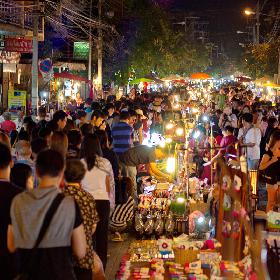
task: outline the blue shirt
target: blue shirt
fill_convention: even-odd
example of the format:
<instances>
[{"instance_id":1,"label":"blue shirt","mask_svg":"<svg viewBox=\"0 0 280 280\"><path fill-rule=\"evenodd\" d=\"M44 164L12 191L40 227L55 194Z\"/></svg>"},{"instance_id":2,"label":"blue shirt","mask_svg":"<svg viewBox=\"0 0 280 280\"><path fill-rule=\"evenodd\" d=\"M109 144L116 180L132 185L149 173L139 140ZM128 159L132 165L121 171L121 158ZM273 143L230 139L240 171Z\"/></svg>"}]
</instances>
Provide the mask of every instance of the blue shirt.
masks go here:
<instances>
[{"instance_id":1,"label":"blue shirt","mask_svg":"<svg viewBox=\"0 0 280 280\"><path fill-rule=\"evenodd\" d=\"M121 154L125 152L131 147L132 141L133 128L128 124L124 122L120 121L113 126L112 129L111 135L113 140L113 151L118 154Z\"/></svg>"}]
</instances>

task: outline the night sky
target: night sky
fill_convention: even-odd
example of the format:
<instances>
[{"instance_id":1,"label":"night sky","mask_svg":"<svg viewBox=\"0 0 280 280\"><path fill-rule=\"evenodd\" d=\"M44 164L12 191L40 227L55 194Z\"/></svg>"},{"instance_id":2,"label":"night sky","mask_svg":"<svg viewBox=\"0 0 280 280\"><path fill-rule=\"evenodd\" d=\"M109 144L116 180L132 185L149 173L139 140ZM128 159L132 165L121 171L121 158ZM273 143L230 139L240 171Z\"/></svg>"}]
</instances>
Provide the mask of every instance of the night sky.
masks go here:
<instances>
[{"instance_id":1,"label":"night sky","mask_svg":"<svg viewBox=\"0 0 280 280\"><path fill-rule=\"evenodd\" d=\"M239 54L240 49L239 42L243 43L245 38L235 33L238 30L245 30L246 24L246 18L242 12L246 7L250 7L254 8L256 0L161 0L164 1L169 2L169 3L173 9L180 10L192 11L203 19L208 20L210 24L209 29L211 41L220 45L222 44L226 52L229 56L234 57Z\"/></svg>"}]
</instances>

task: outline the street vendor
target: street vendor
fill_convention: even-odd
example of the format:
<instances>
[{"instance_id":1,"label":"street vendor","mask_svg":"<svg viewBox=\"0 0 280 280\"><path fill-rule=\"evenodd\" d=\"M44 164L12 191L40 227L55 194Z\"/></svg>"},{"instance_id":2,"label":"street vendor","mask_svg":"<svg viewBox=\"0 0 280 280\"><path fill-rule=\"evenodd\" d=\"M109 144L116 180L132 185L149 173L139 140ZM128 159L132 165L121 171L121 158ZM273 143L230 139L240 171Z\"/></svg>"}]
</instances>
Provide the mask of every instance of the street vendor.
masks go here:
<instances>
[{"instance_id":1,"label":"street vendor","mask_svg":"<svg viewBox=\"0 0 280 280\"><path fill-rule=\"evenodd\" d=\"M137 187L136 184L137 167L141 164L146 164L148 171L150 175L155 177L159 180L164 181L172 181L172 177L170 174L166 174L160 171L157 166L156 161L164 159L168 157L168 151L164 148L158 146L154 147L149 147L145 145L139 145L129 149L124 153L119 155L120 164L122 171L122 175L125 176L130 177L133 183L133 190L135 195Z\"/></svg>"}]
</instances>

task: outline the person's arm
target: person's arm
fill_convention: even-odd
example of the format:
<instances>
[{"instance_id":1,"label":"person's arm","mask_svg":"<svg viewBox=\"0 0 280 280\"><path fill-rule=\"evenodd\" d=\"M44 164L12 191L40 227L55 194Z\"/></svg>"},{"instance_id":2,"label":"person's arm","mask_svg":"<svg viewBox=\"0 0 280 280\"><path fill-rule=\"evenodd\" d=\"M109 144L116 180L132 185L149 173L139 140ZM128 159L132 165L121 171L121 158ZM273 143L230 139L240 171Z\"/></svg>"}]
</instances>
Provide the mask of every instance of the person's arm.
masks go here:
<instances>
[{"instance_id":1,"label":"person's arm","mask_svg":"<svg viewBox=\"0 0 280 280\"><path fill-rule=\"evenodd\" d=\"M106 190L109 195L111 191L110 190L110 175L106 175Z\"/></svg>"},{"instance_id":2,"label":"person's arm","mask_svg":"<svg viewBox=\"0 0 280 280\"><path fill-rule=\"evenodd\" d=\"M237 126L237 117L233 114L231 118L231 125L233 128L237 128L238 124Z\"/></svg>"},{"instance_id":3,"label":"person's arm","mask_svg":"<svg viewBox=\"0 0 280 280\"><path fill-rule=\"evenodd\" d=\"M85 233L83 224L79 224L81 225L79 226L73 230L71 239L72 251L75 256L79 259L83 258L86 254L86 250L87 246Z\"/></svg>"},{"instance_id":4,"label":"person's arm","mask_svg":"<svg viewBox=\"0 0 280 280\"><path fill-rule=\"evenodd\" d=\"M142 124L138 131L139 135L139 143L142 144L143 140L143 124Z\"/></svg>"},{"instance_id":5,"label":"person's arm","mask_svg":"<svg viewBox=\"0 0 280 280\"><path fill-rule=\"evenodd\" d=\"M7 245L9 252L11 252L12 253L16 251L16 248L14 243L14 239L13 226L11 225L8 226L7 237Z\"/></svg>"},{"instance_id":6,"label":"person's arm","mask_svg":"<svg viewBox=\"0 0 280 280\"><path fill-rule=\"evenodd\" d=\"M272 164L278 161L278 158L274 156L271 158L268 156L270 155L264 154L261 161L259 166L259 170L264 170L270 166Z\"/></svg>"}]
</instances>

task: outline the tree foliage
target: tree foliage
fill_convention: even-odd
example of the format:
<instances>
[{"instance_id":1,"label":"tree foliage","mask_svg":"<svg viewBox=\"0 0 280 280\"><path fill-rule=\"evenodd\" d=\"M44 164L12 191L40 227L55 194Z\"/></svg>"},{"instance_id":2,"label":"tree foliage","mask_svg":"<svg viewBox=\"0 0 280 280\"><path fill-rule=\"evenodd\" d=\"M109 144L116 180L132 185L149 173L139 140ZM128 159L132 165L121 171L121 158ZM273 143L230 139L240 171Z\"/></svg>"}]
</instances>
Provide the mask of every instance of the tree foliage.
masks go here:
<instances>
[{"instance_id":1,"label":"tree foliage","mask_svg":"<svg viewBox=\"0 0 280 280\"><path fill-rule=\"evenodd\" d=\"M116 47L117 51L111 59L114 65L108 66L115 72L119 73L114 77L120 82L125 83L132 72L136 77L142 77L149 74L153 71L162 77L171 74L175 74L186 75L198 71L203 71L210 65L209 50L205 45L196 45L189 40L187 34L176 31L176 26L172 25L168 13L153 1L144 0L142 1L136 1L134 6L131 7L130 15L126 22L125 27L122 33L124 34L123 41Z\"/></svg>"},{"instance_id":2,"label":"tree foliage","mask_svg":"<svg viewBox=\"0 0 280 280\"><path fill-rule=\"evenodd\" d=\"M253 45L249 46L244 55L244 68L247 73L254 78L260 78L264 76L272 76L278 72L277 67L278 69L278 51L280 40L269 43L265 43L257 45Z\"/></svg>"}]
</instances>

